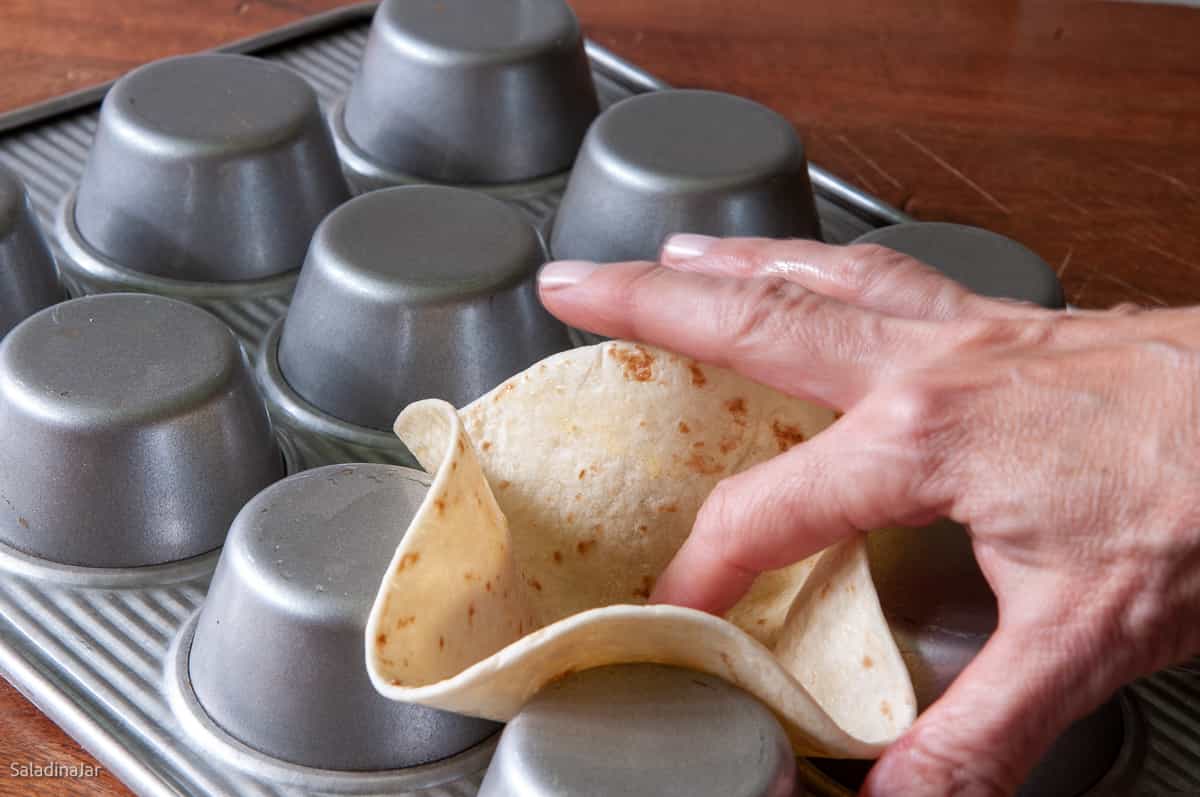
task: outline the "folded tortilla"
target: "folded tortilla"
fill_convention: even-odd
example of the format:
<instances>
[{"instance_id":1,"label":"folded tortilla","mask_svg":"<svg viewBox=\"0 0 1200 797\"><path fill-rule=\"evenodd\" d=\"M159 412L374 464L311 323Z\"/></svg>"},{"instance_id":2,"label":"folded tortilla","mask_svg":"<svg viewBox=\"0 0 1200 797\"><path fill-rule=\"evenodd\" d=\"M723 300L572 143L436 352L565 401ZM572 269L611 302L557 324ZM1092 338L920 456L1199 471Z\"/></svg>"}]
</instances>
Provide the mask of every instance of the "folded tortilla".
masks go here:
<instances>
[{"instance_id":1,"label":"folded tortilla","mask_svg":"<svg viewBox=\"0 0 1200 797\"><path fill-rule=\"evenodd\" d=\"M459 411L437 399L415 403L401 412L394 429L434 480L388 568L367 625L366 656L371 682L386 697L500 721L509 720L542 686L573 671L622 662L652 662L692 668L720 676L754 695L778 715L798 754L873 758L911 724L917 711L912 684L880 608L860 537L794 565L759 576L748 595L723 618L681 607L645 604L655 581L685 539L701 504L719 480L761 462L817 434L835 419L831 411L761 386L730 372L638 344L612 342L553 355Z\"/></svg>"}]
</instances>

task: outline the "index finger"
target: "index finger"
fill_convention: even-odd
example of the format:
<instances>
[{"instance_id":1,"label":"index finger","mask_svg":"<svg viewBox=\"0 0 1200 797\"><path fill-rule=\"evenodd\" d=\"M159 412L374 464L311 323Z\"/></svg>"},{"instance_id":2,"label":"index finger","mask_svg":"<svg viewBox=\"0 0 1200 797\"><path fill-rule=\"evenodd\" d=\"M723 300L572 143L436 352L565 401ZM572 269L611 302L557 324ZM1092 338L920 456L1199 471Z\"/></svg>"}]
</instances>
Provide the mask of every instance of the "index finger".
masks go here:
<instances>
[{"instance_id":1,"label":"index finger","mask_svg":"<svg viewBox=\"0 0 1200 797\"><path fill-rule=\"evenodd\" d=\"M715 238L683 233L667 239L660 256L661 263L677 270L743 278L778 276L835 299L864 308L909 318L941 321L971 318L1015 318L1045 315L1046 311L1033 305L987 298L975 293L925 263L902 253L874 244L839 246L804 239L782 240L759 238Z\"/></svg>"},{"instance_id":2,"label":"index finger","mask_svg":"<svg viewBox=\"0 0 1200 797\"><path fill-rule=\"evenodd\" d=\"M886 316L836 301L779 278L744 280L678 272L650 263L597 264L571 261L546 264L539 277L540 296L548 310L569 324L609 336L642 341L736 371L749 378L788 393L840 408L852 407L868 390L920 361L935 340L938 327L934 324Z\"/></svg>"}]
</instances>

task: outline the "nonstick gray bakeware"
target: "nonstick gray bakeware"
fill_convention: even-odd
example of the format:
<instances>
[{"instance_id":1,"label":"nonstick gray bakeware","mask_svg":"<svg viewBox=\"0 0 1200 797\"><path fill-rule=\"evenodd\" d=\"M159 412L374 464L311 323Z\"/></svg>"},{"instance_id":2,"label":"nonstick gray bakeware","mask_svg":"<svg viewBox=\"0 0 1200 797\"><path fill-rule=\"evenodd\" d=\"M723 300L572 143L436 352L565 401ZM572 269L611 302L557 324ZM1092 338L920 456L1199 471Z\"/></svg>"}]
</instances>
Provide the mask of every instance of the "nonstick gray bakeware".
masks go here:
<instances>
[{"instance_id":1,"label":"nonstick gray bakeware","mask_svg":"<svg viewBox=\"0 0 1200 797\"><path fill-rule=\"evenodd\" d=\"M139 795L418 795L466 797L476 794L498 739L494 736L449 759L398 770L348 771L303 766L258 751L221 727L202 708L188 674L187 661L201 607L220 554L215 551L170 564L124 569L97 569L51 563L7 546L0 548L0 673ZM98 87L0 117L0 162L22 179L56 257L63 257L62 241L52 233L56 210L80 180L97 126L98 107L108 87ZM1200 674L1181 668L1135 685L1131 690L1148 730L1143 734L1128 726L1125 734L1141 741L1146 751L1139 782L1147 793L1172 789L1186 793L1200 787ZM295 69L315 90L327 115L343 98L357 70L375 5L363 4L328 13L221 49L258 56ZM875 228L912 220L905 215L811 164L809 170L824 240L845 243ZM251 355L286 308L286 297L216 296L210 289L175 295L211 310L234 329ZM602 109L633 94L668 88L653 77L588 41L586 49ZM555 211L565 180L555 178L528 183L508 197L542 230ZM284 439L284 455L295 468L296 453ZM138 290L171 293L149 283Z\"/></svg>"}]
</instances>

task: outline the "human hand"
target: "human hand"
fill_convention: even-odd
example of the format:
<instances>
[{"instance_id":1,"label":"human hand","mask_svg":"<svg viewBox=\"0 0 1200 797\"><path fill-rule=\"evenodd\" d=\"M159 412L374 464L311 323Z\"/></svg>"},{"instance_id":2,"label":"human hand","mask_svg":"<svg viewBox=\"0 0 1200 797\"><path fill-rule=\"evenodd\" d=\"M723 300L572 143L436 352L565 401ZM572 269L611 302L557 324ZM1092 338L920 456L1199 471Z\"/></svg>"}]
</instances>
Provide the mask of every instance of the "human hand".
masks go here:
<instances>
[{"instance_id":1,"label":"human hand","mask_svg":"<svg viewBox=\"0 0 1200 797\"><path fill-rule=\"evenodd\" d=\"M549 310L570 324L609 336L639 340L737 371L752 379L844 411L846 416L810 441L721 483L701 509L691 535L660 579L651 599L721 613L734 604L758 573L792 563L860 530L892 525L919 525L943 515L969 527L976 557L999 602L999 626L987 644L952 686L876 764L863 790L864 795L1009 794L1063 730L1129 680L1200 653L1200 312L1189 308L1143 312L1133 308L1071 314L979 297L912 259L876 246L833 247L813 242L676 236L664 249L661 263L551 264L540 275L541 298Z\"/></svg>"}]
</instances>

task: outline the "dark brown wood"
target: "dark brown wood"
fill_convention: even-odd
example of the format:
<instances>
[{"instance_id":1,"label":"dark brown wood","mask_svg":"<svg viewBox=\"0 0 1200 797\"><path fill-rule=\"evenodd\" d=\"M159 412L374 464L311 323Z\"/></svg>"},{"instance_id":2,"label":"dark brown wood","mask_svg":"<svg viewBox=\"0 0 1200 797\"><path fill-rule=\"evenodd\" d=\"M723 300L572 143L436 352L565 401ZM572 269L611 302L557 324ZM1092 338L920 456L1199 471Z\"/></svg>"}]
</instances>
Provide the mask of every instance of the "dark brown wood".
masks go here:
<instances>
[{"instance_id":1,"label":"dark brown wood","mask_svg":"<svg viewBox=\"0 0 1200 797\"><path fill-rule=\"evenodd\" d=\"M1177 6L1138 3L982 2L763 0L573 0L589 36L676 85L730 90L760 100L790 117L805 134L813 160L918 216L982 225L1013 236L1034 248L1060 271L1072 302L1093 308L1127 300L1152 306L1200 303L1200 23L1200 11ZM122 0L6 0L0 16L0 112L100 82L156 57L210 47L343 4L332 0ZM90 758L6 684L0 683L0 794L127 794L109 774L89 781L18 781L9 777L9 762L92 763Z\"/></svg>"}]
</instances>

